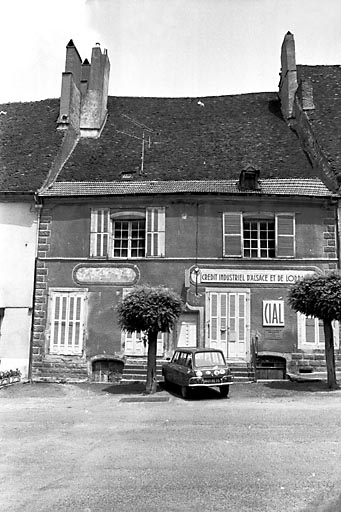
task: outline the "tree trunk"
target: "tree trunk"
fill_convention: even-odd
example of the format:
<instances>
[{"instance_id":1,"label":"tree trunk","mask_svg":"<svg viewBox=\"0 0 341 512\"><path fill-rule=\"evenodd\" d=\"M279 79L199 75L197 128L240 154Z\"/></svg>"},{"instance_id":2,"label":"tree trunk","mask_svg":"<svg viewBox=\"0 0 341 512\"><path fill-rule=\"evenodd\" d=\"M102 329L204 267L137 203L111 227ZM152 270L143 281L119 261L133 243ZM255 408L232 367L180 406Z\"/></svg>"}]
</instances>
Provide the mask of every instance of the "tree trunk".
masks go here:
<instances>
[{"instance_id":1,"label":"tree trunk","mask_svg":"<svg viewBox=\"0 0 341 512\"><path fill-rule=\"evenodd\" d=\"M158 332L150 331L148 334L148 349L147 370L146 393L151 394L156 392L157 388L156 365L157 341L157 336Z\"/></svg>"},{"instance_id":2,"label":"tree trunk","mask_svg":"<svg viewBox=\"0 0 341 512\"><path fill-rule=\"evenodd\" d=\"M330 389L336 389L337 385L335 367L334 344L333 328L330 320L325 320L323 321L325 340L325 353L327 372L327 384Z\"/></svg>"}]
</instances>

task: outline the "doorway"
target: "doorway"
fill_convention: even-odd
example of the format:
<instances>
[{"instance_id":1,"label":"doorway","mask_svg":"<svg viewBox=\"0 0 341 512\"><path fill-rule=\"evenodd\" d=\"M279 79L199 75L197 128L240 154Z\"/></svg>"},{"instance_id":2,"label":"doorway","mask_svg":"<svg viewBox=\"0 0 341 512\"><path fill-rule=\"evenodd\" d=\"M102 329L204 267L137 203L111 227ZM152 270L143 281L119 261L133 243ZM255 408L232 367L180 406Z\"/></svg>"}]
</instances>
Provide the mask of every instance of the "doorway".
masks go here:
<instances>
[{"instance_id":1,"label":"doorway","mask_svg":"<svg viewBox=\"0 0 341 512\"><path fill-rule=\"evenodd\" d=\"M250 340L250 291L245 289L223 289L207 290L206 297L206 305L207 325L206 334L208 347L222 350L226 358L230 359L245 360L249 352Z\"/></svg>"}]
</instances>

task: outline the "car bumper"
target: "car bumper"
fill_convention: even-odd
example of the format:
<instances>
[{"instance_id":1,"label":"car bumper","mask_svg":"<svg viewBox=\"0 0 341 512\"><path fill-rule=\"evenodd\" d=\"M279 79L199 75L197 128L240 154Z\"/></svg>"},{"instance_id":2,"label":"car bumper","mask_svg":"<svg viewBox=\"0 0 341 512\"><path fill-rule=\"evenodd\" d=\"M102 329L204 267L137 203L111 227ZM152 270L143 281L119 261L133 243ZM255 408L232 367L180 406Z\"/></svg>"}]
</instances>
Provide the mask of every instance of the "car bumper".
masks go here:
<instances>
[{"instance_id":1,"label":"car bumper","mask_svg":"<svg viewBox=\"0 0 341 512\"><path fill-rule=\"evenodd\" d=\"M188 387L192 388L193 387L217 387L217 386L221 387L228 386L234 383L233 380L233 376L228 376L230 377L223 379L225 380L215 379L207 380L201 379L191 379L188 384Z\"/></svg>"}]
</instances>

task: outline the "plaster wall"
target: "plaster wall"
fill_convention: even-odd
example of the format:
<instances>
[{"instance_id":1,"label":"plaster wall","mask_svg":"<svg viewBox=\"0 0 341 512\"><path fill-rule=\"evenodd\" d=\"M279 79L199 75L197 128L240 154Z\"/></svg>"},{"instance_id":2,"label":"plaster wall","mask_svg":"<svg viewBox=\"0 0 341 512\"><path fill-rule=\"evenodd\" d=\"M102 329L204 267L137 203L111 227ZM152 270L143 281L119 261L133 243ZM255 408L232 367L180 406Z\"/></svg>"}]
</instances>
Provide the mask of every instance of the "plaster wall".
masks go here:
<instances>
[{"instance_id":1,"label":"plaster wall","mask_svg":"<svg viewBox=\"0 0 341 512\"><path fill-rule=\"evenodd\" d=\"M265 199L254 197L242 198L213 196L171 196L150 196L144 197L133 197L107 198L85 201L72 199L61 204L48 200L42 215L46 239L42 250L44 255L38 262L38 276L36 306L39 316L35 321L35 330L33 351L37 366L49 351L49 295L51 288L59 290L86 290L87 295L85 349L84 354L78 359L84 363L95 356L103 355L123 357L124 353L115 309L126 288L133 287L136 283L163 284L169 286L182 296L190 310L198 313L198 343L202 346L206 344L208 315L206 297L211 288L232 293L235 288L250 289L250 338L257 336L259 351L265 353L291 354L297 350L297 325L296 314L292 312L286 303L287 288L284 284L221 282L195 285L193 281L187 282L184 275L195 267L222 270L275 272L322 270L336 265L335 250L335 217L333 207L324 200L269 198ZM109 208L113 211L143 209L147 206L166 206L166 257L131 259L90 258L90 218L91 208ZM241 212L258 214L264 213L295 213L296 224L296 258L251 259L223 257L223 235L222 212ZM263 301L282 301L284 305L285 326L263 326ZM136 278L127 283L113 281L104 283L92 278L84 282L79 276L108 274L115 268L129 268L133 268ZM79 267L86 270L78 275ZM331 241L331 252L326 251ZM85 269L94 269L93 274ZM170 343L175 342L175 334Z\"/></svg>"},{"instance_id":2,"label":"plaster wall","mask_svg":"<svg viewBox=\"0 0 341 512\"><path fill-rule=\"evenodd\" d=\"M171 258L197 257L206 258L222 258L223 250L223 235L222 216L223 212L239 212L259 214L266 212L277 213L295 213L296 225L296 259L307 258L320 258L325 256L324 252L326 225L325 219L329 218L329 223L335 223L333 207L313 199L306 201L302 199L295 202L280 198L273 200L251 197L246 202L244 198L226 200L218 197L213 199L200 197L196 200L179 198L169 199L153 197L147 199L149 206L166 206L166 257ZM89 204L79 203L65 204L51 206L51 230L53 234L51 238L49 255L55 257L88 257L90 252L90 214L91 208L99 207L98 203ZM100 207L108 207L118 211L125 208L132 209L132 198L115 198L108 202L102 202ZM146 206L146 198L134 198L134 207L138 209ZM334 232L329 234L333 238Z\"/></svg>"},{"instance_id":3,"label":"plaster wall","mask_svg":"<svg viewBox=\"0 0 341 512\"><path fill-rule=\"evenodd\" d=\"M27 378L28 370L33 300L34 272L37 234L37 214L33 203L0 203L0 238L1 242L0 259L0 308L3 308L3 317L0 330L0 371L19 368L22 373L23 378Z\"/></svg>"},{"instance_id":4,"label":"plaster wall","mask_svg":"<svg viewBox=\"0 0 341 512\"><path fill-rule=\"evenodd\" d=\"M34 269L37 234L37 215L33 203L0 203L0 238L1 242L0 257L0 307L32 307Z\"/></svg>"}]
</instances>

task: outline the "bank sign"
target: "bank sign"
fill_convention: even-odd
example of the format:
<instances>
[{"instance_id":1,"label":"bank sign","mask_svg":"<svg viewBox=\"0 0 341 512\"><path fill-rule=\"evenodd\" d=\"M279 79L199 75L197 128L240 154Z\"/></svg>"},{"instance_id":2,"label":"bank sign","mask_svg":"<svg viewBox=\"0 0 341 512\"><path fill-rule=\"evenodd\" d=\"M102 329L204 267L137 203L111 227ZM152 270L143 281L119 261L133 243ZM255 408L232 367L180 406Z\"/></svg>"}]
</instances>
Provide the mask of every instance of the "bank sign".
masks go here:
<instances>
[{"instance_id":1,"label":"bank sign","mask_svg":"<svg viewBox=\"0 0 341 512\"><path fill-rule=\"evenodd\" d=\"M263 300L263 326L284 326L284 300Z\"/></svg>"},{"instance_id":2,"label":"bank sign","mask_svg":"<svg viewBox=\"0 0 341 512\"><path fill-rule=\"evenodd\" d=\"M202 284L250 284L274 284L285 285L287 286L300 280L306 276L314 274L314 271L298 270L274 270L270 269L266 270L259 270L251 269L245 270L233 269L201 268L197 271L193 270L191 274L191 279L193 283Z\"/></svg>"}]
</instances>

